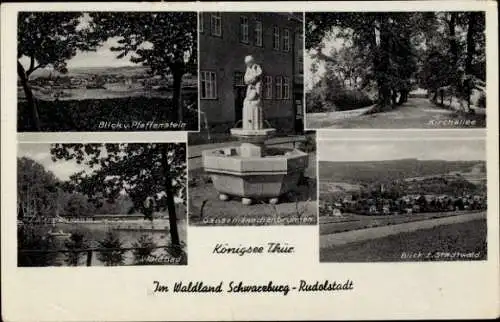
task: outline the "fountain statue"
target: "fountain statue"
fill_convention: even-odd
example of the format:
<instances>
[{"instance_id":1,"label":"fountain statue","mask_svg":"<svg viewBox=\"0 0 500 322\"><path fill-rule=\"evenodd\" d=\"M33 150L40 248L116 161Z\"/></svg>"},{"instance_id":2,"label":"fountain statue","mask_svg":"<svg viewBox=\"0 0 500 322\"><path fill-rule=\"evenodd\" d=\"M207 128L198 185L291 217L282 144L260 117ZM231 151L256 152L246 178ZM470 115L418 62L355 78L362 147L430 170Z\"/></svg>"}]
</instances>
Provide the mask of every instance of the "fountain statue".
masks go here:
<instances>
[{"instance_id":1,"label":"fountain statue","mask_svg":"<svg viewBox=\"0 0 500 322\"><path fill-rule=\"evenodd\" d=\"M261 144L271 135L275 132L275 129L265 128L264 127L262 99L262 74L263 72L260 66L256 64L252 56L245 57L246 71L244 77L244 81L247 86L246 96L243 103L243 114L242 127L241 129L237 128L231 129L231 134L242 139L240 140L251 142L255 144Z\"/></svg>"},{"instance_id":2,"label":"fountain statue","mask_svg":"<svg viewBox=\"0 0 500 322\"><path fill-rule=\"evenodd\" d=\"M246 70L244 77L244 81L247 86L246 94L243 105L243 119L241 128L234 128L230 130L231 134L236 137L242 142L240 146L228 147L203 151L203 162L204 170L211 176L213 184L218 193L221 200L227 200L231 197L240 197L243 204L249 205L255 200L267 200L272 204L278 203L279 197L296 188L308 164L308 155L297 149L275 148L269 148L265 146L265 141L275 134L275 129L264 127L262 92L262 68L257 64L252 56L246 56L245 60Z\"/></svg>"}]
</instances>

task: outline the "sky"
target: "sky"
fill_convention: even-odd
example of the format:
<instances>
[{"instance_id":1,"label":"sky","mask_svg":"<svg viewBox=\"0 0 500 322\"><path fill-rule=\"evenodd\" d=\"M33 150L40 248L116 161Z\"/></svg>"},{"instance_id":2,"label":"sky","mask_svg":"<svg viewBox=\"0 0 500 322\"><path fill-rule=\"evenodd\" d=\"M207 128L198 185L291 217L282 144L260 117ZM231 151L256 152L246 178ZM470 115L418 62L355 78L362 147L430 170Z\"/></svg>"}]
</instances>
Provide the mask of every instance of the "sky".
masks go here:
<instances>
[{"instance_id":1,"label":"sky","mask_svg":"<svg viewBox=\"0 0 500 322\"><path fill-rule=\"evenodd\" d=\"M71 175L77 172L84 170L88 171L91 169L84 165L79 165L75 162L66 162L62 160L61 161L53 162L51 158L50 151L50 144L36 143L24 143L18 145L18 157L27 157L36 161L44 166L47 171L51 171L57 178L64 181L68 180Z\"/></svg>"},{"instance_id":2,"label":"sky","mask_svg":"<svg viewBox=\"0 0 500 322\"><path fill-rule=\"evenodd\" d=\"M453 161L460 160L465 161L486 160L485 144L484 140L411 140L386 141L336 140L322 140L318 142L318 158L322 161L376 161L405 159L409 158L423 160L442 160Z\"/></svg>"},{"instance_id":3,"label":"sky","mask_svg":"<svg viewBox=\"0 0 500 322\"><path fill-rule=\"evenodd\" d=\"M74 57L67 61L67 65L68 69L87 67L114 67L137 66L137 64L130 62L131 53L120 60L115 57L120 53L110 51L110 48L116 45L119 38L109 38L103 45L93 52L85 52L79 51ZM19 59L21 63L25 68L29 68L29 60L25 55Z\"/></svg>"},{"instance_id":4,"label":"sky","mask_svg":"<svg viewBox=\"0 0 500 322\"><path fill-rule=\"evenodd\" d=\"M35 143L23 143L18 145L18 157L27 157L34 160L44 166L45 170L52 172L59 180L65 181L69 179L71 175L77 172L84 171L88 173L92 171L89 167L83 164L77 164L76 161L69 161L59 160L56 162L52 162L50 151L51 144ZM182 202L182 198L175 197L175 202ZM103 153L100 155L104 156L107 154Z\"/></svg>"}]
</instances>

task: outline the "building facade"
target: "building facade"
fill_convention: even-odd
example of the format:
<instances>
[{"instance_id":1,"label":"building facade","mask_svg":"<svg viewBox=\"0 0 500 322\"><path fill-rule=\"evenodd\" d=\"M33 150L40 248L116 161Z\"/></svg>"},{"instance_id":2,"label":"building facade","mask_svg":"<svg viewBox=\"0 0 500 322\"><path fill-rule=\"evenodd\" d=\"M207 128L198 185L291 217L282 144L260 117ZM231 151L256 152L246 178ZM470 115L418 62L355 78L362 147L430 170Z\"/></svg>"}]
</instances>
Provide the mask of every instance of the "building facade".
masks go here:
<instances>
[{"instance_id":1,"label":"building facade","mask_svg":"<svg viewBox=\"0 0 500 322\"><path fill-rule=\"evenodd\" d=\"M303 97L303 14L256 12L252 13L238 12L202 12L199 16L199 40L200 52L199 56L200 108L208 124L201 124L201 128L208 127L211 132L226 133L241 121L243 104L246 89L243 80L245 70L244 57L251 54L263 70L263 104L265 120L281 133L296 133L302 131Z\"/></svg>"}]
</instances>

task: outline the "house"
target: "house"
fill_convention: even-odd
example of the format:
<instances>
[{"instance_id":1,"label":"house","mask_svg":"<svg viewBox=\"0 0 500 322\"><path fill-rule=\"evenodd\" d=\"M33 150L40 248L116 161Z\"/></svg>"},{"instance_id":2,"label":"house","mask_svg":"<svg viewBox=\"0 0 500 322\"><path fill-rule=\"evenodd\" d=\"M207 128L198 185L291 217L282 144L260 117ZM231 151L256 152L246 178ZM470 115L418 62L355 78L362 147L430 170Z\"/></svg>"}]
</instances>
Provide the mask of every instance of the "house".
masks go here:
<instances>
[{"instance_id":1,"label":"house","mask_svg":"<svg viewBox=\"0 0 500 322\"><path fill-rule=\"evenodd\" d=\"M331 214L335 217L342 216L342 213L340 209L335 207L334 209L333 207L333 210Z\"/></svg>"},{"instance_id":2,"label":"house","mask_svg":"<svg viewBox=\"0 0 500 322\"><path fill-rule=\"evenodd\" d=\"M200 12L199 17L199 47L200 111L206 115L208 131L225 134L242 119L243 100L246 94L246 87L243 80L245 70L244 57L251 54L264 71L262 92L264 115L266 121L279 132L290 134L302 132L303 102L303 13L269 12Z\"/></svg>"},{"instance_id":3,"label":"house","mask_svg":"<svg viewBox=\"0 0 500 322\"><path fill-rule=\"evenodd\" d=\"M371 205L368 210L369 214L378 214L378 211L375 205Z\"/></svg>"}]
</instances>

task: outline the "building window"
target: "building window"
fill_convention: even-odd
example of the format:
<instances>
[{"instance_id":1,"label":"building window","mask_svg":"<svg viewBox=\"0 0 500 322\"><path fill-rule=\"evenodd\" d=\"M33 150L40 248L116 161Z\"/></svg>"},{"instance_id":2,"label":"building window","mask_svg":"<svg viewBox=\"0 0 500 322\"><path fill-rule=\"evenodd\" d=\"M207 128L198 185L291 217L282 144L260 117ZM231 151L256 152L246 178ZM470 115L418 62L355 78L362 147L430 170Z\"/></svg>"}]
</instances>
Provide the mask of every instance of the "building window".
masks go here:
<instances>
[{"instance_id":1,"label":"building window","mask_svg":"<svg viewBox=\"0 0 500 322\"><path fill-rule=\"evenodd\" d=\"M275 26L273 28L273 49L278 50L280 49L280 34L279 27Z\"/></svg>"},{"instance_id":2,"label":"building window","mask_svg":"<svg viewBox=\"0 0 500 322\"><path fill-rule=\"evenodd\" d=\"M263 35L262 22L260 21L256 21L255 24L255 45L258 46L262 46L263 44Z\"/></svg>"},{"instance_id":3,"label":"building window","mask_svg":"<svg viewBox=\"0 0 500 322\"><path fill-rule=\"evenodd\" d=\"M201 99L217 99L217 88L216 73L211 71L201 71Z\"/></svg>"},{"instance_id":4,"label":"building window","mask_svg":"<svg viewBox=\"0 0 500 322\"><path fill-rule=\"evenodd\" d=\"M288 52L290 51L290 33L289 29L284 29L283 32L283 51Z\"/></svg>"},{"instance_id":5,"label":"building window","mask_svg":"<svg viewBox=\"0 0 500 322\"><path fill-rule=\"evenodd\" d=\"M200 33L203 33L204 31L204 20L203 13L200 12L199 15L199 23L198 21L199 25L198 28Z\"/></svg>"},{"instance_id":6,"label":"building window","mask_svg":"<svg viewBox=\"0 0 500 322\"><path fill-rule=\"evenodd\" d=\"M234 72L233 82L234 82L233 86L240 86L244 87L245 86L244 79L244 74L241 72Z\"/></svg>"},{"instance_id":7,"label":"building window","mask_svg":"<svg viewBox=\"0 0 500 322\"><path fill-rule=\"evenodd\" d=\"M282 99L282 95L283 81L283 77L281 76L276 76L276 84L275 95L278 100Z\"/></svg>"},{"instance_id":8,"label":"building window","mask_svg":"<svg viewBox=\"0 0 500 322\"><path fill-rule=\"evenodd\" d=\"M214 36L222 36L222 27L221 14L219 13L212 13L211 16L211 34Z\"/></svg>"},{"instance_id":9,"label":"building window","mask_svg":"<svg viewBox=\"0 0 500 322\"><path fill-rule=\"evenodd\" d=\"M283 93L282 98L285 99L290 99L289 77L283 77Z\"/></svg>"},{"instance_id":10,"label":"building window","mask_svg":"<svg viewBox=\"0 0 500 322\"><path fill-rule=\"evenodd\" d=\"M272 99L273 95L273 80L272 76L265 76L264 83L265 88L264 91L264 99Z\"/></svg>"},{"instance_id":11,"label":"building window","mask_svg":"<svg viewBox=\"0 0 500 322\"><path fill-rule=\"evenodd\" d=\"M241 16L240 19L240 42L245 43L249 43L249 22L247 17L245 16Z\"/></svg>"}]
</instances>

